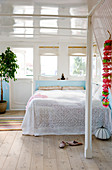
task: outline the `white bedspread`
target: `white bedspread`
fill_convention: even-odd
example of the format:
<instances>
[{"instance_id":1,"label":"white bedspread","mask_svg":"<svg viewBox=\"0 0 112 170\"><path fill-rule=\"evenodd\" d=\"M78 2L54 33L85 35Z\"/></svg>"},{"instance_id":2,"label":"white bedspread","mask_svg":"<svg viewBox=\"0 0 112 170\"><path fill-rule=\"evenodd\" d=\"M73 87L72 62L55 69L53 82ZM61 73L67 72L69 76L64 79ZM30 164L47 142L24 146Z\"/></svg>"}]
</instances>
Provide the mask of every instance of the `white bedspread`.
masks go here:
<instances>
[{"instance_id":1,"label":"white bedspread","mask_svg":"<svg viewBox=\"0 0 112 170\"><path fill-rule=\"evenodd\" d=\"M70 134L84 134L85 132L85 91L83 90L62 90L44 91L40 91L38 90L35 94L36 98L33 97L29 103L24 118L22 125L22 128L23 134L36 135L34 136L45 135L49 135L53 134L57 135ZM101 103L102 102L97 100L93 100L93 106L92 110L93 114L92 119L92 130L94 133L94 130L98 127L102 126L104 123L105 111L108 111L102 107Z\"/></svg>"}]
</instances>

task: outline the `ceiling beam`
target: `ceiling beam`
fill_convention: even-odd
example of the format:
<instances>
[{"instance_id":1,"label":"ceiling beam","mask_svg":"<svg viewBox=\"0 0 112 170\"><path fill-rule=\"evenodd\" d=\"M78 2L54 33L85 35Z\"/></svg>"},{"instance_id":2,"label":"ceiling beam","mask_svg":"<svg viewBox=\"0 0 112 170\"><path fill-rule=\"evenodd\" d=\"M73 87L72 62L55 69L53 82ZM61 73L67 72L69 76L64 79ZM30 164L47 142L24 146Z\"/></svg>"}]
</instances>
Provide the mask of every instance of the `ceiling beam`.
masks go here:
<instances>
[{"instance_id":1,"label":"ceiling beam","mask_svg":"<svg viewBox=\"0 0 112 170\"><path fill-rule=\"evenodd\" d=\"M8 16L13 17L46 17L59 18L87 18L86 14L85 16L81 16L75 15L77 16L73 15L75 16L69 15L48 15L34 14L14 14L6 13L8 14L5 13L1 13L0 16L3 16L10 17Z\"/></svg>"},{"instance_id":2,"label":"ceiling beam","mask_svg":"<svg viewBox=\"0 0 112 170\"><path fill-rule=\"evenodd\" d=\"M83 38L84 36L84 38L88 36L84 35L67 35L53 34L12 34L14 33L8 35L18 36L16 35L18 35L22 36L21 35L25 36L28 35L37 36L35 35L44 36L53 36L51 37L55 36L58 37L56 36L60 36L73 37L79 37Z\"/></svg>"},{"instance_id":3,"label":"ceiling beam","mask_svg":"<svg viewBox=\"0 0 112 170\"><path fill-rule=\"evenodd\" d=\"M8 26L10 25L6 26L1 25L0 28L25 28L23 29L27 28L38 29L56 29L61 30L59 29L68 30L88 30L85 28L72 28L58 27L44 27L30 26Z\"/></svg>"}]
</instances>

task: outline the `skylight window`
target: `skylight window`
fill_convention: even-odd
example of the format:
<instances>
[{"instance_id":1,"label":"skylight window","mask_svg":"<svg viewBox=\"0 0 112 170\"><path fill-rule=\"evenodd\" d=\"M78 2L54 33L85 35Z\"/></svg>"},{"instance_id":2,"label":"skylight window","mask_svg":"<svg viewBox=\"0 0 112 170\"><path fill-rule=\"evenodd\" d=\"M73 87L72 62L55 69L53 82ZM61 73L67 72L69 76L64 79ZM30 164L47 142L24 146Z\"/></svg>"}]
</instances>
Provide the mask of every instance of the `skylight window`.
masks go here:
<instances>
[{"instance_id":1,"label":"skylight window","mask_svg":"<svg viewBox=\"0 0 112 170\"><path fill-rule=\"evenodd\" d=\"M15 23L14 26L33 26L33 20L23 19L22 19L18 18L20 19L16 18L14 19Z\"/></svg>"},{"instance_id":2,"label":"skylight window","mask_svg":"<svg viewBox=\"0 0 112 170\"><path fill-rule=\"evenodd\" d=\"M9 36L13 37L26 38L32 38L34 36L32 35L28 34L30 35L26 34L28 35L22 34L24 35L19 34L21 35L17 34L12 34Z\"/></svg>"},{"instance_id":3,"label":"skylight window","mask_svg":"<svg viewBox=\"0 0 112 170\"><path fill-rule=\"evenodd\" d=\"M81 8L81 5L79 9L79 7L71 8L70 9L70 15L87 15L88 13L88 7L86 6L82 6Z\"/></svg>"},{"instance_id":4,"label":"skylight window","mask_svg":"<svg viewBox=\"0 0 112 170\"><path fill-rule=\"evenodd\" d=\"M56 7L41 7L41 14L48 15L58 15L58 8Z\"/></svg>"},{"instance_id":5,"label":"skylight window","mask_svg":"<svg viewBox=\"0 0 112 170\"><path fill-rule=\"evenodd\" d=\"M87 29L87 19L85 18L81 19L77 18L72 18L71 21L71 28L80 28Z\"/></svg>"},{"instance_id":6,"label":"skylight window","mask_svg":"<svg viewBox=\"0 0 112 170\"><path fill-rule=\"evenodd\" d=\"M33 34L33 29L31 28L14 28L14 34Z\"/></svg>"},{"instance_id":7,"label":"skylight window","mask_svg":"<svg viewBox=\"0 0 112 170\"><path fill-rule=\"evenodd\" d=\"M34 7L32 6L25 6L17 5L19 6L14 5L13 8L13 13L16 14L33 14L34 10Z\"/></svg>"},{"instance_id":8,"label":"skylight window","mask_svg":"<svg viewBox=\"0 0 112 170\"><path fill-rule=\"evenodd\" d=\"M40 33L49 34L56 34L58 30L59 29L42 29L44 28L40 29Z\"/></svg>"},{"instance_id":9,"label":"skylight window","mask_svg":"<svg viewBox=\"0 0 112 170\"><path fill-rule=\"evenodd\" d=\"M83 30L70 30L72 31L72 35L78 35L83 36L87 36L87 31Z\"/></svg>"},{"instance_id":10,"label":"skylight window","mask_svg":"<svg viewBox=\"0 0 112 170\"><path fill-rule=\"evenodd\" d=\"M50 20L46 19L47 20L40 20L40 27L57 27L57 19Z\"/></svg>"},{"instance_id":11,"label":"skylight window","mask_svg":"<svg viewBox=\"0 0 112 170\"><path fill-rule=\"evenodd\" d=\"M40 20L40 27L57 27L58 26L57 23L57 19L52 19L54 20ZM40 31L40 33L45 33L48 34L46 33L52 34L56 34L58 31L58 29L47 29L41 28Z\"/></svg>"}]
</instances>

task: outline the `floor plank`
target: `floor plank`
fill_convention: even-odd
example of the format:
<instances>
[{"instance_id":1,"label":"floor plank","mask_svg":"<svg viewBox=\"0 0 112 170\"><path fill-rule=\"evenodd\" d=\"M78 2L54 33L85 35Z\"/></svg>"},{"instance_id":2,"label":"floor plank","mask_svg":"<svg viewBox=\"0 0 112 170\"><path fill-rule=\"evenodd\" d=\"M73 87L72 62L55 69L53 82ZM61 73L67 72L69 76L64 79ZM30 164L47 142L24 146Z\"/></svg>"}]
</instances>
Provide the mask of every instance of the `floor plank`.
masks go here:
<instances>
[{"instance_id":1,"label":"floor plank","mask_svg":"<svg viewBox=\"0 0 112 170\"><path fill-rule=\"evenodd\" d=\"M43 170L43 137L42 136L40 137L32 137L32 142L31 140L32 144L32 155L30 169L33 170Z\"/></svg>"},{"instance_id":2,"label":"floor plank","mask_svg":"<svg viewBox=\"0 0 112 170\"><path fill-rule=\"evenodd\" d=\"M7 134L7 135L0 148L0 168L1 170L3 166L7 157L9 156L9 152L12 146L17 132L14 131L13 134L10 130ZM0 132L1 134L1 130Z\"/></svg>"},{"instance_id":3,"label":"floor plank","mask_svg":"<svg viewBox=\"0 0 112 170\"><path fill-rule=\"evenodd\" d=\"M15 170L17 165L18 160L20 155L22 144L23 146L23 138L21 134L22 133L18 131L16 135L15 139L10 150L6 159L5 162L4 167L3 165L2 170Z\"/></svg>"},{"instance_id":4,"label":"floor plank","mask_svg":"<svg viewBox=\"0 0 112 170\"><path fill-rule=\"evenodd\" d=\"M20 170L26 170L30 169L31 158L32 152L32 142L33 136L24 136L24 139L20 154L20 155L16 169L18 170L22 169Z\"/></svg>"}]
</instances>

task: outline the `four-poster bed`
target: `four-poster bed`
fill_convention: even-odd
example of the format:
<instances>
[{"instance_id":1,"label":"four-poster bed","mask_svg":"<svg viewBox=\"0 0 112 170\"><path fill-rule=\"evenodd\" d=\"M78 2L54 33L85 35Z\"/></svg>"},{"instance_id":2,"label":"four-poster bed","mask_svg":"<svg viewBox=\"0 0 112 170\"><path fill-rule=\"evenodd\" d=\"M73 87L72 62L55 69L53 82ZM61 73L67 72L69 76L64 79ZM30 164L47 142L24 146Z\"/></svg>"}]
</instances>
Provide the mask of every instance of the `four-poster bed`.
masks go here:
<instances>
[{"instance_id":1,"label":"four-poster bed","mask_svg":"<svg viewBox=\"0 0 112 170\"><path fill-rule=\"evenodd\" d=\"M85 113L85 150L84 154L85 152L85 157L88 158L92 158L92 42L93 44L92 39L92 33L93 35L92 28L92 14L94 13L95 9L96 9L101 5L103 1L102 0L95 5L95 6L90 12L87 18L88 18L88 23L87 40L87 69L86 90L86 96ZM86 16L78 16L78 18L80 17L84 18ZM75 18L77 18L77 16L72 16ZM24 130L24 123L23 125L23 132ZM29 120L30 122L30 119Z\"/></svg>"},{"instance_id":2,"label":"four-poster bed","mask_svg":"<svg viewBox=\"0 0 112 170\"><path fill-rule=\"evenodd\" d=\"M85 149L84 154L86 158L92 158L92 121L94 121L94 117L92 120L92 115L97 117L96 112L92 111L92 44L93 46L92 38L93 30L95 37L96 41L100 54L101 54L102 43L105 38L106 41L106 37L105 24L110 30L111 24L105 18L109 16L111 19L111 10L108 10L106 15L103 15L104 12L101 8L98 13L95 14L95 12L99 7L104 5L105 10L107 10L105 1L111 8L111 0L101 0L97 1L83 0L77 1L70 0L70 2L64 1L64 0L51 3L51 0L42 2L38 0L34 0L25 2L24 0L19 2L12 0L13 1L8 0L11 2L5 3L1 3L1 11L0 15L2 23L1 28L1 49L5 47L6 44L12 46L19 48L25 46L29 47L31 46L34 51L33 66L33 84L35 87L35 81L38 81L41 74L41 59L39 51L39 46L42 45L46 46L53 45L59 46L59 53L56 53L57 57L57 77L52 77L55 79L63 73L68 77L69 73L68 44L69 46L76 45L81 46L86 45L86 38L85 34L87 29L87 62L86 93L86 104L84 105L79 101L77 96L78 105L82 104L85 115L83 114L83 124L85 119ZM47 110L49 106L49 99L46 94L38 94L36 100L33 100L29 108L28 112L30 116L28 118L26 113L23 123L23 134L24 132L24 125L27 124L30 129L30 124L33 118L31 117L36 114L36 110L40 109L40 113L44 114L42 109ZM66 102L68 107L65 107L65 110L70 110L70 106L74 107L75 111L75 99L67 103L67 97ZM64 103L60 102L57 106L57 109L62 107ZM54 107L57 101L53 97L55 104L50 99L50 101ZM53 7L50 10L48 9L50 4L56 8L56 12ZM51 23L51 27L49 24L49 20L55 20L56 22ZM22 91L23 89L19 87L14 91ZM88 22L88 31L85 23L87 18ZM47 103L46 106L47 109L44 109L43 103ZM33 109L33 114L31 115L30 113ZM10 94L10 102L12 101L11 96ZM73 117L73 113L71 111L70 114L72 113L71 117ZM27 97L23 93L23 97ZM42 6L45 2L45 7ZM48 23L42 21L47 21L48 18ZM84 23L79 21L84 20ZM22 80L25 80L25 78L22 77ZM105 104L109 105L108 104L107 100ZM17 98L18 100L18 96L14 94ZM82 116L80 111L80 118ZM36 105L38 106L41 108L37 108ZM22 87L25 85L22 83ZM10 93L12 92L10 87ZM82 93L82 99L83 97L83 91ZM14 42L18 41L17 44ZM74 95L76 96L77 91ZM4 5L6 10L4 10ZM103 17L103 21L99 22L101 21ZM28 19L31 21L29 23ZM77 22L78 18L80 20ZM46 114L48 118L50 117ZM72 126L72 123L69 124ZM81 6L81 10L79 10ZM98 18L100 15L100 19ZM44 23L42 26L42 22ZM40 100L38 99L40 96ZM9 22L8 24L7 19ZM76 120L75 119L70 121Z\"/></svg>"}]
</instances>

